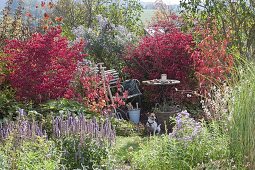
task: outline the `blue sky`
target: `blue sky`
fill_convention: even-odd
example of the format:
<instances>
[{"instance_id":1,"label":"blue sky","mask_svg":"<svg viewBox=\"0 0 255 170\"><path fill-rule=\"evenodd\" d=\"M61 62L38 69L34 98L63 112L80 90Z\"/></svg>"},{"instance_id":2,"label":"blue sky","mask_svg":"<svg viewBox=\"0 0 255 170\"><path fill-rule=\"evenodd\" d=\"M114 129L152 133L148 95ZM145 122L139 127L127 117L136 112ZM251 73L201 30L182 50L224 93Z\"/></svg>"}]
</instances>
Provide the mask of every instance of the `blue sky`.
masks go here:
<instances>
[{"instance_id":1,"label":"blue sky","mask_svg":"<svg viewBox=\"0 0 255 170\"><path fill-rule=\"evenodd\" d=\"M0 8L3 9L1 8L5 6L5 4L6 0L0 0Z\"/></svg>"}]
</instances>

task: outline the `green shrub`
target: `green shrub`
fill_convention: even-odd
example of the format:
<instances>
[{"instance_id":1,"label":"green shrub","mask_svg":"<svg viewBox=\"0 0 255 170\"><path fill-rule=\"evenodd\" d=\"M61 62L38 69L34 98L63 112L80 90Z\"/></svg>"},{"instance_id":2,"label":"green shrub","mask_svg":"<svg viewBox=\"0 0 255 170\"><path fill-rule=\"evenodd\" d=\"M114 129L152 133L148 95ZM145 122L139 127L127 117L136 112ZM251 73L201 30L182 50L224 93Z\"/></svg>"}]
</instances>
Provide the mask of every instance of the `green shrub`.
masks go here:
<instances>
[{"instance_id":1,"label":"green shrub","mask_svg":"<svg viewBox=\"0 0 255 170\"><path fill-rule=\"evenodd\" d=\"M116 131L116 135L119 136L130 136L143 135L145 134L145 130L143 126L141 124L137 125L136 125L133 123L129 121L123 120L114 119L113 118L112 123L114 126Z\"/></svg>"},{"instance_id":2,"label":"green shrub","mask_svg":"<svg viewBox=\"0 0 255 170\"><path fill-rule=\"evenodd\" d=\"M66 115L67 116L69 112L77 114L82 113L90 114L92 113L88 112L88 109L84 107L84 105L76 101L71 100L62 98L64 99L52 100L51 100L45 103L40 105L37 110L42 113L42 114L46 116L46 115L51 113L51 115L56 116L62 116Z\"/></svg>"},{"instance_id":3,"label":"green shrub","mask_svg":"<svg viewBox=\"0 0 255 170\"><path fill-rule=\"evenodd\" d=\"M25 106L20 103L18 103L15 99L15 94L14 90L6 86L2 88L0 86L0 119L9 118L11 119L12 118L16 116L16 109L17 111L19 107L23 107Z\"/></svg>"},{"instance_id":4,"label":"green shrub","mask_svg":"<svg viewBox=\"0 0 255 170\"><path fill-rule=\"evenodd\" d=\"M7 170L9 166L8 165L7 161L8 159L7 155L5 155L3 151L0 149L0 166L1 168L0 169L3 170Z\"/></svg>"},{"instance_id":5,"label":"green shrub","mask_svg":"<svg viewBox=\"0 0 255 170\"><path fill-rule=\"evenodd\" d=\"M102 163L107 157L108 151L106 145L99 145L93 140L89 138L87 138L82 141L83 143L80 142L80 137L71 136L69 137L65 137L58 141L59 145L63 152L63 155L61 163L63 165L68 169L80 169L85 168L87 169L102 168Z\"/></svg>"},{"instance_id":6,"label":"green shrub","mask_svg":"<svg viewBox=\"0 0 255 170\"><path fill-rule=\"evenodd\" d=\"M1 168L6 169L26 170L35 169L42 169L53 170L58 169L60 168L60 164L61 152L57 150L53 141L45 140L45 139L41 137L37 137L32 140L25 140L21 142L17 140L19 139L12 136L9 136L9 138L3 141L3 142L0 147L0 159L2 159L3 160Z\"/></svg>"},{"instance_id":7,"label":"green shrub","mask_svg":"<svg viewBox=\"0 0 255 170\"><path fill-rule=\"evenodd\" d=\"M141 145L141 149L137 152L133 152L132 164L134 168L143 169L160 169L165 170L174 169L190 169L194 168L198 166L198 164L207 163L211 160L215 161L217 160L228 159L229 154L228 145L228 137L221 133L217 124L213 123L209 125L202 123L199 132L196 136L192 136L192 138L188 138L192 133L189 126L188 130L186 125L182 127L187 129L182 129L181 134L181 139L179 134L175 137L171 135L164 135L161 137L154 137L150 140L146 142ZM185 121L193 122L187 119L181 123L185 124Z\"/></svg>"},{"instance_id":8,"label":"green shrub","mask_svg":"<svg viewBox=\"0 0 255 170\"><path fill-rule=\"evenodd\" d=\"M137 152L140 148L139 145L147 138L142 138L138 136L126 137L118 136L116 140L116 145L111 148L110 153L110 157L109 155L110 160L109 160L111 167L112 165L111 169L116 169L113 167L118 167L126 164L131 162L133 152Z\"/></svg>"}]
</instances>

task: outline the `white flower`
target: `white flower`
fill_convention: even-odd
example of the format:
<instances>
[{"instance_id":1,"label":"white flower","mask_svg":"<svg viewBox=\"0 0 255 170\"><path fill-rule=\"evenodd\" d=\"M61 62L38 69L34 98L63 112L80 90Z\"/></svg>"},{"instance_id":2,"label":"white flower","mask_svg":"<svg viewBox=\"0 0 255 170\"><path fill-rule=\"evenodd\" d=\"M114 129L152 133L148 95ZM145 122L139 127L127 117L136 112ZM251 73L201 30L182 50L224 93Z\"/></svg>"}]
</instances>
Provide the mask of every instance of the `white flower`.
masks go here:
<instances>
[{"instance_id":1,"label":"white flower","mask_svg":"<svg viewBox=\"0 0 255 170\"><path fill-rule=\"evenodd\" d=\"M84 37L85 33L86 35L85 30L83 26L78 26L80 27L74 28L72 30L73 33L77 38Z\"/></svg>"},{"instance_id":2,"label":"white flower","mask_svg":"<svg viewBox=\"0 0 255 170\"><path fill-rule=\"evenodd\" d=\"M191 94L187 94L187 98L189 98L193 96Z\"/></svg>"}]
</instances>

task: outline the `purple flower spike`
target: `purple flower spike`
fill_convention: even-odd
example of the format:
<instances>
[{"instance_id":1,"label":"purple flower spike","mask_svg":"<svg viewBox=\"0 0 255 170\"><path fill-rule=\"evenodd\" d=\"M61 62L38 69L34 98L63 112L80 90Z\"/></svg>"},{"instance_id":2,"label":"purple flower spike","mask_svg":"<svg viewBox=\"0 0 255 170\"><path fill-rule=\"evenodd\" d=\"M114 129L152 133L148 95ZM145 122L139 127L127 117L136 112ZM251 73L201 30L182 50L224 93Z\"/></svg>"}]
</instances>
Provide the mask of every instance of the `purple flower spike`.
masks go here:
<instances>
[{"instance_id":1,"label":"purple flower spike","mask_svg":"<svg viewBox=\"0 0 255 170\"><path fill-rule=\"evenodd\" d=\"M95 118L88 120L82 115L77 116L77 117L69 115L66 119L59 119L58 117L53 120L53 126L54 124L53 136L57 137L58 138L72 135L81 137L80 138L80 143L82 144L87 137L91 138L96 141L96 143L100 144L105 141L109 141L110 143L115 141L115 135L116 137L115 131L112 127L109 121L110 120L107 120L103 122L98 122Z\"/></svg>"}]
</instances>

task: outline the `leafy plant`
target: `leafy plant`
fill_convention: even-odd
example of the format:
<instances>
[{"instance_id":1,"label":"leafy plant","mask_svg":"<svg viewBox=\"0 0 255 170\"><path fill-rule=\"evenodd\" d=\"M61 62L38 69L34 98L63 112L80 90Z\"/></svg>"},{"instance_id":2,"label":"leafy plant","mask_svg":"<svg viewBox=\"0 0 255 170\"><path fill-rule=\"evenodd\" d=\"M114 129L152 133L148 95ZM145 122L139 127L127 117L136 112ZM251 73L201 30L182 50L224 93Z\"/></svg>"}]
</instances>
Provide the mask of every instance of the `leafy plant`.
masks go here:
<instances>
[{"instance_id":1,"label":"leafy plant","mask_svg":"<svg viewBox=\"0 0 255 170\"><path fill-rule=\"evenodd\" d=\"M0 42L1 49L5 43L5 39L25 39L29 37L36 32L43 32L47 31L50 27L55 26L60 24L63 18L60 16L52 17L52 13L54 6L53 1L47 2L45 0L40 2L40 6L37 1L27 1L19 0L15 1L11 0L7 0L6 5L2 12L4 14L2 20L0 27L1 27L0 34L1 39Z\"/></svg>"},{"instance_id":2,"label":"leafy plant","mask_svg":"<svg viewBox=\"0 0 255 170\"><path fill-rule=\"evenodd\" d=\"M55 8L55 5L53 1L45 1L45 0L38 3L38 1L26 1L24 2L24 6L26 6L25 10L23 12L23 23L27 28L30 34L37 32L43 33L47 31L50 28L55 26L62 25L63 16L59 16L53 15L53 12Z\"/></svg>"},{"instance_id":3,"label":"leafy plant","mask_svg":"<svg viewBox=\"0 0 255 170\"><path fill-rule=\"evenodd\" d=\"M107 68L115 69L119 71L122 69L125 64L122 56L123 54L124 48L127 44L132 43L136 41L134 34L128 30L125 26L121 25L116 25L110 22L108 18L101 16L103 15L98 15L96 21L98 24L90 28L87 28L81 25L81 26L71 29L76 38L84 38L87 43L85 49L88 53L93 61L97 63L103 62Z\"/></svg>"},{"instance_id":4,"label":"leafy plant","mask_svg":"<svg viewBox=\"0 0 255 170\"><path fill-rule=\"evenodd\" d=\"M61 162L62 165L69 169L80 169L85 168L89 169L102 168L103 162L103 160L107 159L107 155L108 153L106 145L98 145L93 139L87 138L82 141L81 142L78 136L71 136L69 137L65 137L61 139L59 145L63 152L63 156Z\"/></svg>"},{"instance_id":5,"label":"leafy plant","mask_svg":"<svg viewBox=\"0 0 255 170\"><path fill-rule=\"evenodd\" d=\"M197 87L197 82L194 76L194 72L193 67L194 63L190 53L189 52L187 47L194 47L193 39L191 34L186 34L179 31L175 31L164 34L160 34L153 36L146 37L142 38L137 47L133 48L126 48L127 52L126 59L127 65L123 70L131 77L137 79L141 81L146 80L156 79L160 78L160 74L167 74L168 79L176 79L181 81L180 85L177 86L182 89L187 89L191 90ZM141 86L144 92L144 96L151 101L159 101L159 89L156 87ZM176 95L171 92L169 87L164 89L165 96L171 96ZM183 100L182 96L179 94L172 98Z\"/></svg>"},{"instance_id":6,"label":"leafy plant","mask_svg":"<svg viewBox=\"0 0 255 170\"><path fill-rule=\"evenodd\" d=\"M123 98L121 98L119 93L121 91L119 82L117 82L116 87L116 91L115 91L111 94L115 96L113 100L110 100L106 88L109 84L109 78L110 76L103 77L102 74L97 71L98 67L93 65L87 64L86 61L79 63L77 67L77 71L75 73L74 78L71 84L71 87L68 93L65 97L67 98L71 98L75 100L84 104L88 109L90 111L97 114L101 114L106 115L113 112L112 111L112 110L117 107L121 106L125 104L123 100L125 97L126 99L127 92L125 92L121 94Z\"/></svg>"},{"instance_id":7,"label":"leafy plant","mask_svg":"<svg viewBox=\"0 0 255 170\"><path fill-rule=\"evenodd\" d=\"M91 169L96 168L101 168L102 161L107 158L108 146L112 144L115 140L115 132L112 128L110 123L108 120L99 122L95 120L97 119L87 120L82 116L76 117L70 116L66 119L62 119L60 116L56 118L53 123L53 136L57 141L59 146L64 153L62 162L68 169L81 168L87 168Z\"/></svg>"},{"instance_id":8,"label":"leafy plant","mask_svg":"<svg viewBox=\"0 0 255 170\"><path fill-rule=\"evenodd\" d=\"M7 57L8 63L8 69L10 73L9 80L11 85L16 91L16 95L19 100L28 101L32 100L37 103L40 103L50 99L54 99L62 97L68 92L70 80L71 80L76 69L77 62L82 59L84 55L81 54L83 45L84 45L82 41L77 43L70 47L68 45L67 39L61 36L61 28L52 28L45 34L37 33L27 40L22 41L20 40L12 40L8 42L5 48L5 52L10 56Z\"/></svg>"},{"instance_id":9,"label":"leafy plant","mask_svg":"<svg viewBox=\"0 0 255 170\"><path fill-rule=\"evenodd\" d=\"M132 153L132 164L134 168L147 169L192 169L203 163L205 164L211 161L220 161L226 159L228 161L229 157L228 140L229 142L228 136L222 133L219 127L216 122L211 123L213 124L206 125L206 123L197 123L194 119L190 118L188 114L183 112L177 116L176 120L174 130L170 135L165 135L161 137L155 137L148 141L141 144L141 148L139 151Z\"/></svg>"},{"instance_id":10,"label":"leafy plant","mask_svg":"<svg viewBox=\"0 0 255 170\"><path fill-rule=\"evenodd\" d=\"M14 2L11 0L7 0L5 8L3 10L3 17L0 27L1 25L0 38L1 36L0 44L0 48L2 48L5 43L5 41L6 39L15 37L18 38L23 38L28 36L28 33L25 31L26 29L22 23L22 16L23 12L24 2L20 0L15 2ZM16 10L15 8L12 8L16 6Z\"/></svg>"},{"instance_id":11,"label":"leafy plant","mask_svg":"<svg viewBox=\"0 0 255 170\"><path fill-rule=\"evenodd\" d=\"M250 0L246 1L247 0L233 0L235 1L230 0L226 1L227 0L216 0L218 1L210 0L204 0L206 1L200 0L193 1L185 0L181 0L182 14L183 19L187 23L186 26L192 29L187 29L192 31L193 27L198 23L206 27L206 22L215 20L217 26L218 34L219 36L227 38L230 34L231 40L231 44L229 44L230 48L237 50L239 54L248 58L254 57L254 42L255 44L254 37L254 10L255 6L254 1ZM230 32L229 27L231 30Z\"/></svg>"},{"instance_id":12,"label":"leafy plant","mask_svg":"<svg viewBox=\"0 0 255 170\"><path fill-rule=\"evenodd\" d=\"M62 98L64 99L52 100L42 104L41 103L37 110L43 114L44 115L50 114L52 116L68 115L70 113L76 114L77 115L81 113L87 115L85 116L89 116L86 114L93 114L87 110L83 104L73 100L69 99Z\"/></svg>"},{"instance_id":13,"label":"leafy plant","mask_svg":"<svg viewBox=\"0 0 255 170\"><path fill-rule=\"evenodd\" d=\"M16 116L16 111L19 107L23 107L24 105L20 103L15 100L15 93L13 89L6 87L2 88L4 89L0 89L0 119L9 118L11 119Z\"/></svg>"},{"instance_id":14,"label":"leafy plant","mask_svg":"<svg viewBox=\"0 0 255 170\"><path fill-rule=\"evenodd\" d=\"M0 148L0 152L2 156L5 160L4 161L5 166L0 167L5 169L15 169L19 170L26 169L47 169L51 170L58 169L62 166L60 166L61 153L55 146L54 142L52 141L45 140L44 138L38 137L37 137L32 140L26 140L22 142L19 143L17 139L13 136L11 135L2 143L1 144Z\"/></svg>"},{"instance_id":15,"label":"leafy plant","mask_svg":"<svg viewBox=\"0 0 255 170\"><path fill-rule=\"evenodd\" d=\"M108 19L112 24L116 25L122 25L132 32L138 35L142 33L142 30L140 16L142 9L141 5L138 1L134 0L121 0L123 1L118 0L112 1L114 0L85 0L81 1L65 0L59 0L55 5L54 14L58 16L62 16L65 29L68 36L73 27L77 27L81 25L87 28L92 28L98 24L96 20L97 16L100 15L103 17ZM73 13L66 13L66 11L73 11ZM95 32L99 31L101 30L96 29Z\"/></svg>"},{"instance_id":16,"label":"leafy plant","mask_svg":"<svg viewBox=\"0 0 255 170\"><path fill-rule=\"evenodd\" d=\"M199 83L200 93L205 96L208 97L206 94L210 88L214 85L221 85L226 79L230 77L233 70L233 66L234 62L233 56L229 53L228 49L229 41L229 37L225 38L219 37L220 33L217 29L216 23L212 22L203 28L198 23L197 26L198 30L194 33L197 39L196 48L194 49L191 48L192 53L192 57L194 64L195 75ZM228 33L225 34L229 35Z\"/></svg>"}]
</instances>

